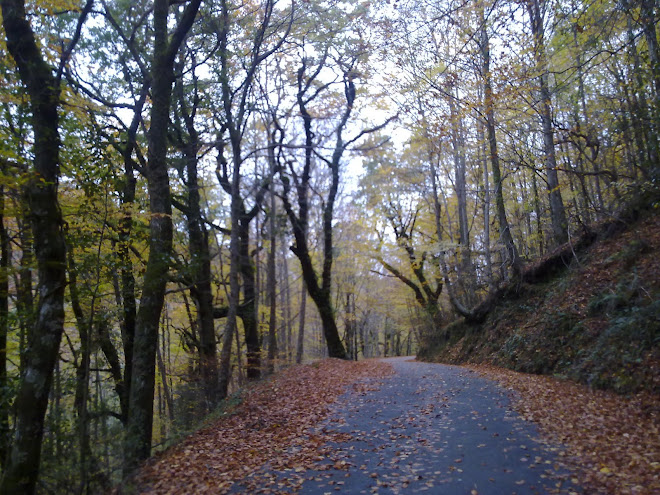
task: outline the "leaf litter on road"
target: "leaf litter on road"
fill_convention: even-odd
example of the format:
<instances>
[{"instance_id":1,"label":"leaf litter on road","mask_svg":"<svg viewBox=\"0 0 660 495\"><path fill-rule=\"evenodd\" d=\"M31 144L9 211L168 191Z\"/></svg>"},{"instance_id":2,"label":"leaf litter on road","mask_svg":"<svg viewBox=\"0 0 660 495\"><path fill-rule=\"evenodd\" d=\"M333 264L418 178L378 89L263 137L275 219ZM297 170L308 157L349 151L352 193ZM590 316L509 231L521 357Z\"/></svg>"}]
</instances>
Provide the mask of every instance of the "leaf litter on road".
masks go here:
<instances>
[{"instance_id":1,"label":"leaf litter on road","mask_svg":"<svg viewBox=\"0 0 660 495\"><path fill-rule=\"evenodd\" d=\"M230 416L218 419L182 442L151 459L134 479L140 493L228 493L237 482L251 493L277 493L293 491L305 481L307 470L331 469L342 471L350 467L349 463L341 464L341 459L319 469L319 461L333 457L328 444L350 440L351 434L314 429L328 416L329 407L350 385L363 396L378 385L362 379L369 377L383 378L391 373L389 365L374 360L355 363L336 360L327 360L310 365L292 367L246 391L242 403ZM514 391L514 405L523 418L538 424L550 444L562 443L566 449L556 451L559 459L552 464L563 464L581 476L573 482L584 487L588 493L647 494L660 493L660 439L658 398L647 394L627 398L547 377L522 374L489 366L480 365L470 367ZM342 488L338 481L333 484L334 491ZM387 481L379 479L375 491ZM401 489L407 486L407 480L401 480ZM356 468L363 471L368 467L361 465Z\"/></svg>"},{"instance_id":2,"label":"leaf litter on road","mask_svg":"<svg viewBox=\"0 0 660 495\"><path fill-rule=\"evenodd\" d=\"M582 475L578 482L591 493L648 495L660 493L660 397L647 392L627 397L604 391L593 390L583 385L546 376L524 374L487 365L471 365L468 367L487 377L495 380L513 392L514 407L524 419L537 423L548 441L563 443L566 449L557 453L564 464Z\"/></svg>"},{"instance_id":3,"label":"leaf litter on road","mask_svg":"<svg viewBox=\"0 0 660 495\"><path fill-rule=\"evenodd\" d=\"M247 390L240 405L228 416L215 420L181 442L147 461L132 481L139 493L162 494L197 493L226 493L239 481L250 487L250 475L267 463L273 470L290 473L286 480L273 476L259 478L258 485L260 493L278 493L285 483L288 488L303 481L299 475L324 458L324 445L331 441L342 441L342 435L321 431L311 431L312 427L327 417L330 405L351 386L360 394L365 394L373 385L364 379L383 377L392 373L389 364L373 360L354 362L330 359L307 365L300 365L289 368Z\"/></svg>"}]
</instances>

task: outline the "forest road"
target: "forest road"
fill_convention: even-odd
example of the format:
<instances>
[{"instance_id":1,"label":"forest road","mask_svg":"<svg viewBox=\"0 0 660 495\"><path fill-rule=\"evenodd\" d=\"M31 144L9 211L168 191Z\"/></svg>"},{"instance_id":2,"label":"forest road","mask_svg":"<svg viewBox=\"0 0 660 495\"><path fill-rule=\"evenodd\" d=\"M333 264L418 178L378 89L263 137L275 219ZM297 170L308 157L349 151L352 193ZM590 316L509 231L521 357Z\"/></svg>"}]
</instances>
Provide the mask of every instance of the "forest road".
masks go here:
<instances>
[{"instance_id":1,"label":"forest road","mask_svg":"<svg viewBox=\"0 0 660 495\"><path fill-rule=\"evenodd\" d=\"M350 434L351 440L330 445L327 456L318 470L301 472L276 473L281 482L298 486L290 492L311 495L335 494L397 494L420 493L451 495L582 493L581 489L572 483L572 475L557 464L561 447L541 443L536 425L524 420L512 410L506 392L495 383L461 367L418 362L409 357L387 359L396 373L384 379L379 389L366 392L347 391L332 407L330 418L321 425L322 429ZM264 493L288 493L282 483L280 489Z\"/></svg>"}]
</instances>

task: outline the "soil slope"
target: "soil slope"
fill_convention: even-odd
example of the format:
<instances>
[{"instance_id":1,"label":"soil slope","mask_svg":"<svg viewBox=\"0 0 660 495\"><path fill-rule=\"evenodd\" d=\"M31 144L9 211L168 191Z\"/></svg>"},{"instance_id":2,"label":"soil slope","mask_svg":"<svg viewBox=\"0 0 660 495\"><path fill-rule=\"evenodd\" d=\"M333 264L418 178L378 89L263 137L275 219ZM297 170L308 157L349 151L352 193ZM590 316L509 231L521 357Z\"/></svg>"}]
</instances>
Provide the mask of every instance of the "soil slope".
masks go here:
<instances>
[{"instance_id":1,"label":"soil slope","mask_svg":"<svg viewBox=\"0 0 660 495\"><path fill-rule=\"evenodd\" d=\"M548 263L551 255L526 268L526 281L516 290L507 290L505 296L495 304L482 323L469 324L462 320L451 324L424 343L419 354L420 359L449 363L485 363L528 373L553 375L570 379L598 389L610 389L623 394L645 391L660 396L660 216L655 208L628 225L611 223L588 242L575 241L574 246L564 246L560 263Z\"/></svg>"}]
</instances>

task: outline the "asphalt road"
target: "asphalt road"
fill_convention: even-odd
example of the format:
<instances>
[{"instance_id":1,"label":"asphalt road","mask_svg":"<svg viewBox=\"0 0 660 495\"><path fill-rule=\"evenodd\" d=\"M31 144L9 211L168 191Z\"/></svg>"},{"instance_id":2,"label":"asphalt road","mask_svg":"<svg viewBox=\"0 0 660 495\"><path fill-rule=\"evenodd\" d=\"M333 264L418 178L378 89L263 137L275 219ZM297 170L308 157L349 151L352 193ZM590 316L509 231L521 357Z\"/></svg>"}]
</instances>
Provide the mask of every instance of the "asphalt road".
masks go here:
<instances>
[{"instance_id":1,"label":"asphalt road","mask_svg":"<svg viewBox=\"0 0 660 495\"><path fill-rule=\"evenodd\" d=\"M536 425L525 421L512 410L507 394L495 383L460 367L416 362L409 358L387 359L396 373L385 379L377 391L345 393L333 407L331 418L319 427L329 431L349 433L353 440L326 446L327 458L316 470L299 473L277 473L278 478L295 486L291 491L307 495L341 494L395 494L422 493L452 495L582 493L581 489L571 482L572 476L556 463L562 447L540 443Z\"/></svg>"}]
</instances>

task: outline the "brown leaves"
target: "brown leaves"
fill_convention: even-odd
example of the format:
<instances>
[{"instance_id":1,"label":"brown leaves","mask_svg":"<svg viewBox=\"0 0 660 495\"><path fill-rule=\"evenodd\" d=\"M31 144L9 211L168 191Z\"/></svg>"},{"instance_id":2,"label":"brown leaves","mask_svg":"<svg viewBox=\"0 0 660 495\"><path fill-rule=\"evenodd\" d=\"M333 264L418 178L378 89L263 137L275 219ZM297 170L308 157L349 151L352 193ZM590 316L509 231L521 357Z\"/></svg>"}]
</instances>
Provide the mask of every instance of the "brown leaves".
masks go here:
<instances>
[{"instance_id":1,"label":"brown leaves","mask_svg":"<svg viewBox=\"0 0 660 495\"><path fill-rule=\"evenodd\" d=\"M146 463L135 479L139 491L162 494L187 493L226 493L235 482L244 481L248 487L252 484L259 487L262 493L267 493L270 485L274 493L283 481L273 476L263 476L258 480L249 478L257 469L267 463L275 470L285 471L292 480L286 482L295 484L295 477L323 458L317 449L335 436L324 433L311 432L310 428L326 417L329 405L351 385L363 392L371 387L359 381L364 378L384 376L392 372L389 365L375 361L353 362L329 359L314 364L291 367L269 380L260 383L245 393L244 400L232 416L219 419Z\"/></svg>"},{"instance_id":2,"label":"brown leaves","mask_svg":"<svg viewBox=\"0 0 660 495\"><path fill-rule=\"evenodd\" d=\"M565 464L583 475L578 481L590 492L628 494L647 494L660 493L660 399L657 395L640 394L627 398L612 393L591 390L584 386L543 376L527 375L484 365L472 367L490 378L498 381L514 392L515 407L524 418L538 423L543 433L553 442L560 442L566 446L566 452L558 452Z\"/></svg>"}]
</instances>

